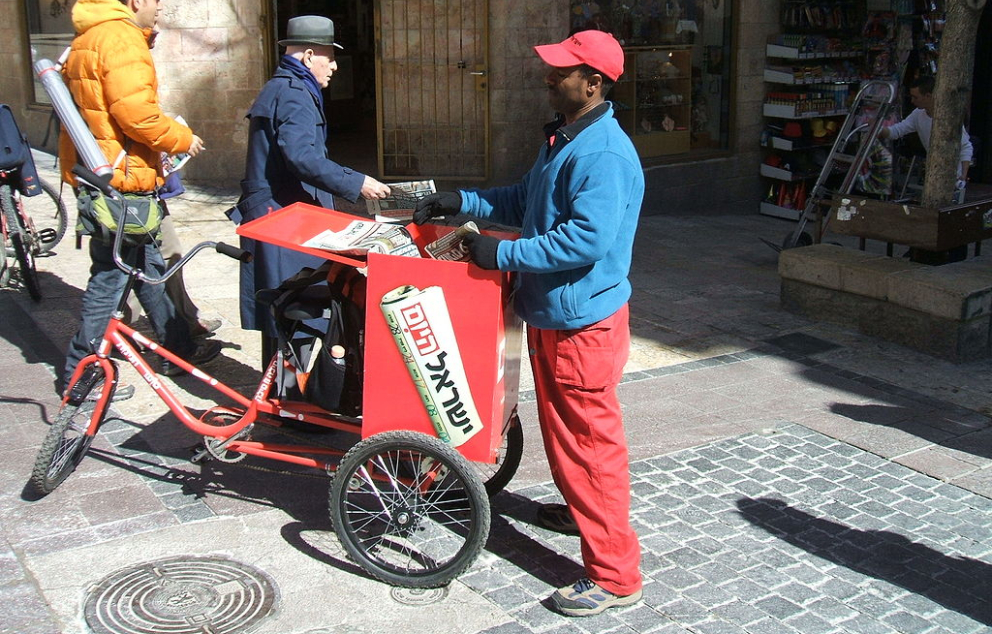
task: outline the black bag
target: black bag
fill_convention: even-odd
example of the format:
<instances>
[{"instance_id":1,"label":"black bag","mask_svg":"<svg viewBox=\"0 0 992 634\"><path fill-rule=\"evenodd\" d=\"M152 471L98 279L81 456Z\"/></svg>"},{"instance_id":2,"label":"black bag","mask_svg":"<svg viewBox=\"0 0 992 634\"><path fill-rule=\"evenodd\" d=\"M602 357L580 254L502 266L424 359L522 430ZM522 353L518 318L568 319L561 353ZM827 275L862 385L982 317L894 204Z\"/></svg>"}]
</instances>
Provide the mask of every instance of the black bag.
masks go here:
<instances>
[{"instance_id":1,"label":"black bag","mask_svg":"<svg viewBox=\"0 0 992 634\"><path fill-rule=\"evenodd\" d=\"M40 194L42 190L29 145L25 136L21 133L11 110L6 104L0 104L0 170L7 171L17 170L16 178L20 181L16 188L25 196L34 196Z\"/></svg>"},{"instance_id":2,"label":"black bag","mask_svg":"<svg viewBox=\"0 0 992 634\"><path fill-rule=\"evenodd\" d=\"M18 168L24 164L30 156L30 149L25 137L21 133L10 108L5 104L0 104L0 170L12 170Z\"/></svg>"},{"instance_id":3,"label":"black bag","mask_svg":"<svg viewBox=\"0 0 992 634\"><path fill-rule=\"evenodd\" d=\"M306 268L281 284L271 307L279 335L281 356L277 378L277 391L282 398L304 400L327 410L350 416L360 416L362 409L364 357L364 277L352 267L328 262L316 269Z\"/></svg>"}]
</instances>

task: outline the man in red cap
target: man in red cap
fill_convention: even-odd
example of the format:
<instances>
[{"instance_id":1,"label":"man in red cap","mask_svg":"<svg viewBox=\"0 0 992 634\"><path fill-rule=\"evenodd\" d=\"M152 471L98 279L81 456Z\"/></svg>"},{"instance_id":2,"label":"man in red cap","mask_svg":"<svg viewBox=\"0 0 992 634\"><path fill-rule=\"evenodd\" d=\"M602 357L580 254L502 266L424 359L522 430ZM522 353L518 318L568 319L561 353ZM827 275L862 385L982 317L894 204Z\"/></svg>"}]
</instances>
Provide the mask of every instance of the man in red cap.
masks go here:
<instances>
[{"instance_id":1,"label":"man in red cap","mask_svg":"<svg viewBox=\"0 0 992 634\"><path fill-rule=\"evenodd\" d=\"M613 117L613 108L604 97L623 72L624 54L619 42L603 31L580 31L560 43L535 47L536 52L550 67L545 79L550 104L559 116L545 128L546 139L534 165L519 183L506 187L438 193L422 199L413 218L419 225L431 217L465 213L521 228L521 237L511 242L473 233L465 239L473 262L482 268L516 272L515 310L528 324L527 336L543 439L552 474L566 504L546 504L538 511L537 524L554 531L579 534L586 577L553 593L552 600L558 610L569 616L590 616L613 607L631 605L641 599L640 546L629 520L630 494L628 454L617 390L629 352L629 272L633 240L644 191L644 177L635 148Z\"/></svg>"}]
</instances>

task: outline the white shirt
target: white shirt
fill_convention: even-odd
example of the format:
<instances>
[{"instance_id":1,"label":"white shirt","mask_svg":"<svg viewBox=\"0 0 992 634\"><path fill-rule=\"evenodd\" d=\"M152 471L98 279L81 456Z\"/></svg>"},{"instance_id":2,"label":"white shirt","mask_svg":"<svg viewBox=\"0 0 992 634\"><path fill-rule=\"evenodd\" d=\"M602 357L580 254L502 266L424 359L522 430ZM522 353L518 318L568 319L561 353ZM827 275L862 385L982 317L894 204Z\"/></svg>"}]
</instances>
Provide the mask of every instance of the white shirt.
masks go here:
<instances>
[{"instance_id":1,"label":"white shirt","mask_svg":"<svg viewBox=\"0 0 992 634\"><path fill-rule=\"evenodd\" d=\"M898 139L912 132L916 132L924 148L929 152L929 147L932 128L932 119L922 107L913 110L911 114L903 120L889 127L890 139ZM970 163L973 155L973 147L967 132L962 125L960 161ZM958 170L960 174L960 164Z\"/></svg>"}]
</instances>

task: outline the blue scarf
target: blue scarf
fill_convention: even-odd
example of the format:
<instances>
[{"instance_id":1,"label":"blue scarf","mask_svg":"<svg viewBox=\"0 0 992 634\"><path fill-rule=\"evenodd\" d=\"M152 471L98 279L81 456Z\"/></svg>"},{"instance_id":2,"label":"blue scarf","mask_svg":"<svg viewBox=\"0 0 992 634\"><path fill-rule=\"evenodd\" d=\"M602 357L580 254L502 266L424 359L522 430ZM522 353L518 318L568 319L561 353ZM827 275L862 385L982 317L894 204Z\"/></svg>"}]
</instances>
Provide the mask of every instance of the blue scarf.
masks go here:
<instances>
[{"instance_id":1,"label":"blue scarf","mask_svg":"<svg viewBox=\"0 0 992 634\"><path fill-rule=\"evenodd\" d=\"M312 72L300 61L293 57L288 55L284 55L279 64L279 68L286 70L302 81L307 87L316 100L320 111L323 112L324 105L321 88Z\"/></svg>"}]
</instances>

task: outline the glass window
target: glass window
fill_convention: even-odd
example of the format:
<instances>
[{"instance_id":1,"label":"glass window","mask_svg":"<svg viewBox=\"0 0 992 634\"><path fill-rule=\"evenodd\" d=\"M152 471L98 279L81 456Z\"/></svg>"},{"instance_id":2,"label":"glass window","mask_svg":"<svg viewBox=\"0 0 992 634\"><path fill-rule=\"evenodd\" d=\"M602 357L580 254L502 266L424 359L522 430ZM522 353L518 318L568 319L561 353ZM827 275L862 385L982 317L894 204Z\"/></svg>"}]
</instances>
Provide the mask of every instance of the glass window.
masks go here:
<instances>
[{"instance_id":1,"label":"glass window","mask_svg":"<svg viewBox=\"0 0 992 634\"><path fill-rule=\"evenodd\" d=\"M69 47L74 36L74 30L71 20L71 10L76 0L25 0L30 51L32 68L35 61L39 59L49 59L56 62L67 47ZM50 100L40 83L34 76L33 67L31 71L34 82L34 102L48 104Z\"/></svg>"},{"instance_id":2,"label":"glass window","mask_svg":"<svg viewBox=\"0 0 992 634\"><path fill-rule=\"evenodd\" d=\"M631 137L641 157L702 153L729 148L730 50L732 0L601 0L594 2L571 1L571 31L594 28L612 33L626 49L625 72L608 98L614 102L618 121Z\"/></svg>"}]
</instances>

